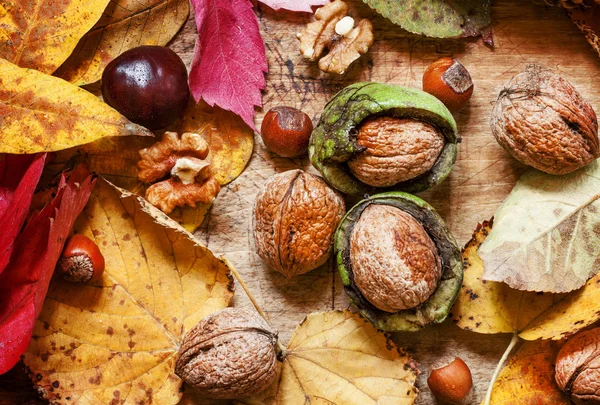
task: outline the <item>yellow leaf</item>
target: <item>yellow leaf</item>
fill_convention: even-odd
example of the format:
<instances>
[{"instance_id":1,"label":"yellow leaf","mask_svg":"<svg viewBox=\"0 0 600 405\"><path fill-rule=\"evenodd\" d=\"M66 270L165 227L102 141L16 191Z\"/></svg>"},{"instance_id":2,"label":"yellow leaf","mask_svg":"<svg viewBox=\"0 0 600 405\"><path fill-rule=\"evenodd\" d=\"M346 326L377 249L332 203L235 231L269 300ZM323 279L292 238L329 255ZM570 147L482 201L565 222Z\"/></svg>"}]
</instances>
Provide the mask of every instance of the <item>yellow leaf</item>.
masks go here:
<instances>
[{"instance_id":1,"label":"yellow leaf","mask_svg":"<svg viewBox=\"0 0 600 405\"><path fill-rule=\"evenodd\" d=\"M500 374L493 388L490 405L538 405L542 404L563 405L571 405L570 401L564 396L556 384L554 377L554 362L559 349L559 342L545 341L543 342L526 342L514 355Z\"/></svg>"},{"instance_id":2,"label":"yellow leaf","mask_svg":"<svg viewBox=\"0 0 600 405\"><path fill-rule=\"evenodd\" d=\"M227 306L233 296L233 285L228 268L206 248L197 244L191 235L142 199L99 179L88 204L75 225L75 232L85 234L96 241L105 258L106 268L101 280L89 285L77 285L53 279L24 361L35 377L35 383L50 402L61 399L69 403L94 404L115 402L173 404L179 400L182 381L174 374L175 357L183 335L205 316Z\"/></svg>"},{"instance_id":3,"label":"yellow leaf","mask_svg":"<svg viewBox=\"0 0 600 405\"><path fill-rule=\"evenodd\" d=\"M32 69L21 68L0 58L0 153L10 153L19 154L55 151L89 143L104 137L134 135L153 136L150 131L129 121L115 110L90 93L58 78L44 74Z\"/></svg>"},{"instance_id":4,"label":"yellow leaf","mask_svg":"<svg viewBox=\"0 0 600 405\"><path fill-rule=\"evenodd\" d=\"M248 404L280 405L285 404L343 404L347 405L392 404L401 405L414 403L417 395L415 386L416 372L409 356L391 342L387 337L358 315L346 310L310 314L295 331L284 355L284 359L279 376L275 383L265 391L253 398L242 400L241 403Z\"/></svg>"},{"instance_id":5,"label":"yellow leaf","mask_svg":"<svg viewBox=\"0 0 600 405\"><path fill-rule=\"evenodd\" d=\"M518 331L520 337L527 340L548 339L560 339L596 322L600 317L600 275L592 277L582 289L566 294L559 294L528 292L513 289L502 283L480 280L484 270L483 262L477 254L477 250L491 230L492 223L486 221L475 230L472 238L463 249L464 279L460 294L452 310L452 318L459 327L479 333L508 333Z\"/></svg>"},{"instance_id":6,"label":"yellow leaf","mask_svg":"<svg viewBox=\"0 0 600 405\"><path fill-rule=\"evenodd\" d=\"M3 2L0 6L0 57L25 68L33 68L45 73L51 74L68 58L82 36L98 21L110 0L67 0L63 1L49 0L9 0Z\"/></svg>"},{"instance_id":7,"label":"yellow leaf","mask_svg":"<svg viewBox=\"0 0 600 405\"><path fill-rule=\"evenodd\" d=\"M189 12L189 0L112 0L95 26L80 40L72 54L56 72L56 75L77 85L82 85L95 82L101 79L104 68L109 62L122 53L137 46L146 45L166 45L179 30L188 18Z\"/></svg>"}]
</instances>

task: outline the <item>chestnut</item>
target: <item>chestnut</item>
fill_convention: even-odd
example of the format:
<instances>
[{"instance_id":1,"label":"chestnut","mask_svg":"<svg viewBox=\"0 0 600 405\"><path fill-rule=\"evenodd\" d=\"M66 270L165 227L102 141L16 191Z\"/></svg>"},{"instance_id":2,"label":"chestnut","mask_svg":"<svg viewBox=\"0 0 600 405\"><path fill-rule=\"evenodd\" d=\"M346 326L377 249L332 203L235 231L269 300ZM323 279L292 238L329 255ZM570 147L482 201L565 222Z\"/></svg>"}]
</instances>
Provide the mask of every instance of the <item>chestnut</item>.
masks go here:
<instances>
[{"instance_id":1,"label":"chestnut","mask_svg":"<svg viewBox=\"0 0 600 405\"><path fill-rule=\"evenodd\" d=\"M110 62L106 67L102 76L102 92L105 102L121 113L131 121L152 129L157 129L165 127L174 122L182 113L188 103L189 95L186 67L178 55L169 48L158 46L141 46L128 50Z\"/></svg>"},{"instance_id":2,"label":"chestnut","mask_svg":"<svg viewBox=\"0 0 600 405\"><path fill-rule=\"evenodd\" d=\"M436 398L443 403L454 405L465 405L470 403L473 382L471 372L469 368L463 360L457 357L450 357L442 359L432 366L430 374L427 380L428 386Z\"/></svg>"},{"instance_id":3,"label":"chestnut","mask_svg":"<svg viewBox=\"0 0 600 405\"><path fill-rule=\"evenodd\" d=\"M309 115L295 108L282 106L271 108L265 115L261 127L261 135L266 148L282 157L295 157L307 153L309 141L313 128L312 122Z\"/></svg>"},{"instance_id":4,"label":"chestnut","mask_svg":"<svg viewBox=\"0 0 600 405\"><path fill-rule=\"evenodd\" d=\"M65 280L74 283L86 283L92 280L98 280L104 272L105 266L105 261L101 252L96 243L86 236L81 234L73 234L67 241L60 258L57 263L56 270L57 274Z\"/></svg>"},{"instance_id":5,"label":"chestnut","mask_svg":"<svg viewBox=\"0 0 600 405\"><path fill-rule=\"evenodd\" d=\"M452 58L446 57L433 62L426 70L423 76L422 86L424 91L434 96L444 103L449 110L454 113L463 108L472 96L474 86L470 75L466 68L458 61Z\"/></svg>"}]
</instances>

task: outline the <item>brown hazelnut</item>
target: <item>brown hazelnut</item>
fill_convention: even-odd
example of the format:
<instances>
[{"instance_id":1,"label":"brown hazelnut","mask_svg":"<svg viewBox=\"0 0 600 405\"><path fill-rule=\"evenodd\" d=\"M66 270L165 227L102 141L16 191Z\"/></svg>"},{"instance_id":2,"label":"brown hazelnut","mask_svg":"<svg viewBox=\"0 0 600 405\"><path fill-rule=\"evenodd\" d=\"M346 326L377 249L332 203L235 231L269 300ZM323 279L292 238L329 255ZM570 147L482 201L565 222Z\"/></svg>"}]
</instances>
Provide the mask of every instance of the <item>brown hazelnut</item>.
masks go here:
<instances>
[{"instance_id":1,"label":"brown hazelnut","mask_svg":"<svg viewBox=\"0 0 600 405\"><path fill-rule=\"evenodd\" d=\"M427 300L436 289L442 273L442 265L436 246L421 224L411 215L396 207L378 204L372 204L365 209L354 227L350 240L350 259L356 285L363 295L372 304L383 311L395 312L416 307Z\"/></svg>"},{"instance_id":2,"label":"brown hazelnut","mask_svg":"<svg viewBox=\"0 0 600 405\"><path fill-rule=\"evenodd\" d=\"M549 174L567 174L590 163L600 156L597 116L592 107L568 81L549 70L536 65L529 65L525 71L514 77L505 89L501 91L493 110L490 121L492 132L499 144L517 160Z\"/></svg>"},{"instance_id":3,"label":"brown hazelnut","mask_svg":"<svg viewBox=\"0 0 600 405\"><path fill-rule=\"evenodd\" d=\"M187 333L179 350L174 372L187 383L195 387L199 394L207 398L218 399L233 399L255 394L267 388L275 380L277 369L277 353L276 349L277 335L263 319L255 313L236 308L226 308L205 318Z\"/></svg>"},{"instance_id":4,"label":"brown hazelnut","mask_svg":"<svg viewBox=\"0 0 600 405\"><path fill-rule=\"evenodd\" d=\"M332 251L332 237L345 211L344 200L320 178L299 170L293 170L271 176L258 194L253 211L253 233L257 253L267 265L289 278L313 270L326 262Z\"/></svg>"},{"instance_id":5,"label":"brown hazelnut","mask_svg":"<svg viewBox=\"0 0 600 405\"><path fill-rule=\"evenodd\" d=\"M86 283L90 281L99 279L104 271L105 267L105 260L96 243L84 235L78 234L74 234L69 238L57 263L56 270L58 275L67 281L75 283Z\"/></svg>"},{"instance_id":6,"label":"brown hazelnut","mask_svg":"<svg viewBox=\"0 0 600 405\"><path fill-rule=\"evenodd\" d=\"M556 359L555 372L555 378L559 388L565 392L573 401L576 405L585 404L600 404L600 328L593 329L580 332L568 340L559 352Z\"/></svg>"},{"instance_id":7,"label":"brown hazelnut","mask_svg":"<svg viewBox=\"0 0 600 405\"><path fill-rule=\"evenodd\" d=\"M376 187L389 187L404 181L415 178L429 171L436 162L445 144L445 138L436 128L429 124L418 120L383 116L369 119L359 127L356 136L357 142L364 150L354 155L348 162L349 169L361 182Z\"/></svg>"},{"instance_id":8,"label":"brown hazelnut","mask_svg":"<svg viewBox=\"0 0 600 405\"><path fill-rule=\"evenodd\" d=\"M310 136L313 129L313 125L309 116L303 112L295 108L289 107L274 107L265 114L261 127L261 136L266 147L278 155L284 157L295 157L307 153Z\"/></svg>"},{"instance_id":9,"label":"brown hazelnut","mask_svg":"<svg viewBox=\"0 0 600 405\"><path fill-rule=\"evenodd\" d=\"M428 385L437 400L447 404L456 405L466 405L470 403L471 392L473 383L471 373L469 368L463 360L457 357L442 359L431 367L430 374L427 380Z\"/></svg>"},{"instance_id":10,"label":"brown hazelnut","mask_svg":"<svg viewBox=\"0 0 600 405\"><path fill-rule=\"evenodd\" d=\"M424 73L422 81L422 86L424 91L434 96L444 103L451 112L456 112L463 108L470 99L472 95L474 87L470 74L464 66L458 61L450 57L446 57L437 60L428 67Z\"/></svg>"}]
</instances>

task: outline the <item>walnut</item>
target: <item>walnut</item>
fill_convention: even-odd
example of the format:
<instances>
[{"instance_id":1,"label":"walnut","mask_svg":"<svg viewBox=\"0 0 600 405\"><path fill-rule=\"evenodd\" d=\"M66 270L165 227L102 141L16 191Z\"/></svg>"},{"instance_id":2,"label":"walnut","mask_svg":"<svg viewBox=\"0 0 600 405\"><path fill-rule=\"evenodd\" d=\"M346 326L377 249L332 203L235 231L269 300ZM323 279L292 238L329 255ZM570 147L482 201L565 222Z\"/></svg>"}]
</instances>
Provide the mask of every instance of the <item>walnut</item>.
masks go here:
<instances>
[{"instance_id":1,"label":"walnut","mask_svg":"<svg viewBox=\"0 0 600 405\"><path fill-rule=\"evenodd\" d=\"M276 349L277 335L261 317L252 312L236 308L226 308L205 318L187 333L179 350L175 368L175 373L186 382L196 388L200 394L208 398L219 399L233 399L255 394L267 388L276 377L277 365L277 353Z\"/></svg>"},{"instance_id":2,"label":"walnut","mask_svg":"<svg viewBox=\"0 0 600 405\"><path fill-rule=\"evenodd\" d=\"M389 187L401 182L412 179L430 170L437 160L445 144L445 139L442 133L430 124L412 119L403 119L383 116L368 120L359 127L356 135L358 144L366 149L361 152L357 153L347 162L352 173L362 182L375 187Z\"/></svg>"},{"instance_id":3,"label":"walnut","mask_svg":"<svg viewBox=\"0 0 600 405\"><path fill-rule=\"evenodd\" d=\"M525 164L550 174L564 174L569 173L590 163L600 156L597 117L592 107L569 82L551 71L536 65L529 65L525 72L518 74L500 94L492 113L490 123L492 131L499 144L503 147L516 159Z\"/></svg>"},{"instance_id":4,"label":"walnut","mask_svg":"<svg viewBox=\"0 0 600 405\"><path fill-rule=\"evenodd\" d=\"M162 140L149 147L139 151L141 159L138 163L138 179L147 183L156 182L148 187L146 191L146 199L167 214L171 213L176 207L189 206L195 209L196 203L211 203L216 197L221 187L212 174L209 162L205 160L209 152L209 147L207 143L200 135L192 133L185 133L180 137L174 132L165 132Z\"/></svg>"},{"instance_id":5,"label":"walnut","mask_svg":"<svg viewBox=\"0 0 600 405\"><path fill-rule=\"evenodd\" d=\"M313 270L327 261L332 249L332 237L345 211L344 200L320 178L297 169L278 174L268 179L263 188L258 195L253 209L253 229L256 251L266 264L289 278Z\"/></svg>"},{"instance_id":6,"label":"walnut","mask_svg":"<svg viewBox=\"0 0 600 405\"><path fill-rule=\"evenodd\" d=\"M555 378L558 385L573 401L576 404L600 404L600 328L593 329L581 332L569 339L559 352L556 359L555 372Z\"/></svg>"},{"instance_id":7,"label":"walnut","mask_svg":"<svg viewBox=\"0 0 600 405\"><path fill-rule=\"evenodd\" d=\"M300 52L307 59L311 61L319 60L319 67L323 72L343 74L349 66L363 54L367 52L374 41L372 22L362 18L354 28L354 18L347 16L348 6L342 0L336 0L320 8L315 13L315 21L309 23L306 27L298 36L300 43ZM327 48L329 53L321 58Z\"/></svg>"},{"instance_id":8,"label":"walnut","mask_svg":"<svg viewBox=\"0 0 600 405\"><path fill-rule=\"evenodd\" d=\"M394 206L371 204L363 211L352 232L350 240L350 260L356 285L363 295L372 304L383 311L395 312L416 307L426 301L436 289L442 274L441 260L436 246L421 224L413 216Z\"/></svg>"}]
</instances>

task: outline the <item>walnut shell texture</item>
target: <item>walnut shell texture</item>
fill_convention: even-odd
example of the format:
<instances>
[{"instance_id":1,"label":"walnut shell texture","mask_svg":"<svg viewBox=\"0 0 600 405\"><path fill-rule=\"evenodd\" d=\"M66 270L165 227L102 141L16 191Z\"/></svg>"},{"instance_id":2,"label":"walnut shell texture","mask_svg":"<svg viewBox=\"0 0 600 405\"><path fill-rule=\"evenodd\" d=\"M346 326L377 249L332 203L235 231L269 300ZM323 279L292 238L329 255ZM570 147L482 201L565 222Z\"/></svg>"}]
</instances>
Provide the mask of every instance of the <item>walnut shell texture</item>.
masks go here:
<instances>
[{"instance_id":1,"label":"walnut shell texture","mask_svg":"<svg viewBox=\"0 0 600 405\"><path fill-rule=\"evenodd\" d=\"M600 404L600 328L593 329L581 332L569 339L559 352L557 356L555 368L556 371L555 378L558 385L563 391L567 393L576 404Z\"/></svg>"},{"instance_id":2,"label":"walnut shell texture","mask_svg":"<svg viewBox=\"0 0 600 405\"><path fill-rule=\"evenodd\" d=\"M345 212L345 203L341 196L327 185L322 179L299 170L293 170L274 175L268 180L258 195L253 209L253 231L256 251L266 264L289 278L313 270L326 262L331 253L333 235Z\"/></svg>"},{"instance_id":3,"label":"walnut shell texture","mask_svg":"<svg viewBox=\"0 0 600 405\"><path fill-rule=\"evenodd\" d=\"M436 289L442 274L442 265L436 246L421 224L412 216L398 208L379 204L372 204L364 210L353 230L350 241L350 259L356 285L366 299L375 306L383 311L394 312L416 307L427 300Z\"/></svg>"},{"instance_id":4,"label":"walnut shell texture","mask_svg":"<svg viewBox=\"0 0 600 405\"><path fill-rule=\"evenodd\" d=\"M352 173L362 182L375 187L389 187L401 182L412 179L430 170L437 160L445 144L445 139L442 133L430 124L416 120L382 116L367 121L358 128L357 143L366 149L356 154L347 162Z\"/></svg>"},{"instance_id":5,"label":"walnut shell texture","mask_svg":"<svg viewBox=\"0 0 600 405\"><path fill-rule=\"evenodd\" d=\"M597 116L592 107L569 82L551 71L536 65L529 65L526 70L513 78L506 89L501 92L492 113L490 123L493 134L500 145L519 161L549 174L567 174L590 163L600 156Z\"/></svg>"},{"instance_id":6,"label":"walnut shell texture","mask_svg":"<svg viewBox=\"0 0 600 405\"><path fill-rule=\"evenodd\" d=\"M178 353L175 370L176 374L186 382L196 388L200 394L212 399L232 399L255 394L267 388L276 377L277 365L277 356L276 349L277 335L260 315L238 308L226 308L203 319L186 335Z\"/></svg>"}]
</instances>

